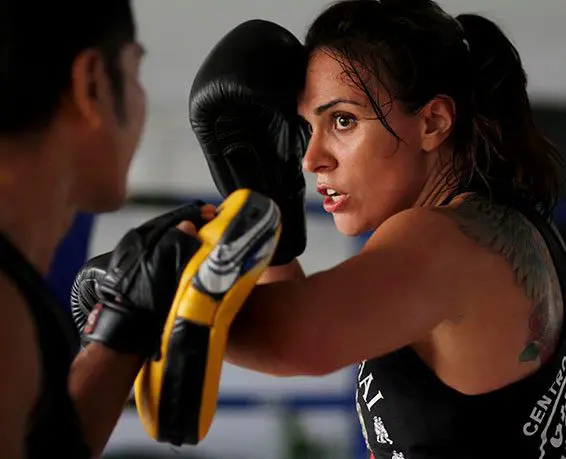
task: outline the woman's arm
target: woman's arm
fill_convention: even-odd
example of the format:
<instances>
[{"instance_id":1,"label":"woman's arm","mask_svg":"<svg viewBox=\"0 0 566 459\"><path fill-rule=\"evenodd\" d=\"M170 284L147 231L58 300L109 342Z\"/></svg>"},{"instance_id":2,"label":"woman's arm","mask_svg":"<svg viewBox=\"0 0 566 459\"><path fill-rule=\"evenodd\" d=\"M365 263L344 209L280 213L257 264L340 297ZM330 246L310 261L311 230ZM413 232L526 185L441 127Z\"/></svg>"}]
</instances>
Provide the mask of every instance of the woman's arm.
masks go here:
<instances>
[{"instance_id":1,"label":"woman's arm","mask_svg":"<svg viewBox=\"0 0 566 459\"><path fill-rule=\"evenodd\" d=\"M385 354L424 338L440 323L458 315L462 298L477 289L477 279L470 280L470 266L475 266L472 258L484 256L484 252L460 232L456 223L442 214L424 209L416 209L394 216L376 232L360 254L329 270L298 280L289 280L257 287L232 326L227 357L232 363L262 372L279 375L318 375L330 373L355 362Z\"/></svg>"},{"instance_id":2,"label":"woman's arm","mask_svg":"<svg viewBox=\"0 0 566 459\"><path fill-rule=\"evenodd\" d=\"M284 265L270 267L266 269L257 284L267 284L277 282L295 280L301 280L305 278L304 272L298 260L294 259L291 263Z\"/></svg>"}]
</instances>

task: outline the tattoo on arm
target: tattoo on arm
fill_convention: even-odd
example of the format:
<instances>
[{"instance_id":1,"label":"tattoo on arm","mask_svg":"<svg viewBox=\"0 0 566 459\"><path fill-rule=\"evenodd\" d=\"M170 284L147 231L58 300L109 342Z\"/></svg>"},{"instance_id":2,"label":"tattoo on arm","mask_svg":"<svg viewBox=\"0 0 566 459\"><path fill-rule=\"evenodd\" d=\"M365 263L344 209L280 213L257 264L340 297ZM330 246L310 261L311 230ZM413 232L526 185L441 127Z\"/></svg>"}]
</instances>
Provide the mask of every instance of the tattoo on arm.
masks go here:
<instances>
[{"instance_id":1,"label":"tattoo on arm","mask_svg":"<svg viewBox=\"0 0 566 459\"><path fill-rule=\"evenodd\" d=\"M563 315L563 301L557 275L550 254L542 237L530 222L521 214L513 209L493 203L479 196L469 195L454 207L437 209L455 220L458 224L461 231L477 243L503 256L512 268L517 282L524 290L527 296L532 302L533 306L529 322L529 336L522 352L519 356L519 361L524 362L539 361L544 362L554 350L561 331Z\"/></svg>"},{"instance_id":2,"label":"tattoo on arm","mask_svg":"<svg viewBox=\"0 0 566 459\"><path fill-rule=\"evenodd\" d=\"M551 321L551 314L547 302L542 302L534 305L533 310L529 319L529 328L530 332L525 348L518 358L522 362L528 362L540 359L542 363L546 361L555 348L559 336L560 328L554 327Z\"/></svg>"}]
</instances>

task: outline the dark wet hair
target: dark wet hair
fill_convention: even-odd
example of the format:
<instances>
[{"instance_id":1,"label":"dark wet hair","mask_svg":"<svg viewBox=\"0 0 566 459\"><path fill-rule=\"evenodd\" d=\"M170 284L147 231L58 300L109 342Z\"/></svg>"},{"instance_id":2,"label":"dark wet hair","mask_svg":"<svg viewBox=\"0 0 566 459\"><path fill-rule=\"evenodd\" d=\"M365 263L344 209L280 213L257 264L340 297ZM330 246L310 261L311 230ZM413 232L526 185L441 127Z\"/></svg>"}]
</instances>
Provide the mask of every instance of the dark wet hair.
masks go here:
<instances>
[{"instance_id":1,"label":"dark wet hair","mask_svg":"<svg viewBox=\"0 0 566 459\"><path fill-rule=\"evenodd\" d=\"M118 112L122 111L123 76L119 66L119 55L124 45L135 40L135 27L130 0L115 0L101 1L89 0L77 1L31 2L24 0L3 0L0 4L0 136L16 136L40 129L48 125L60 103L63 92L70 87L72 66L78 54L88 48L98 48L105 59L106 69L115 95Z\"/></svg>"},{"instance_id":2,"label":"dark wet hair","mask_svg":"<svg viewBox=\"0 0 566 459\"><path fill-rule=\"evenodd\" d=\"M387 122L387 115L376 99L376 85L387 90L391 99L399 101L406 112L416 113L435 97L450 97L456 106L456 118L451 138L454 151L449 179L453 186L525 199L546 213L550 212L558 197L561 157L555 148L535 127L527 91L527 78L519 55L515 47L495 23L479 15L463 14L453 18L431 0L342 0L328 7L312 24L304 41L309 55L318 50L330 52L343 66L345 74L368 98L378 119L398 140L402 141Z\"/></svg>"}]
</instances>

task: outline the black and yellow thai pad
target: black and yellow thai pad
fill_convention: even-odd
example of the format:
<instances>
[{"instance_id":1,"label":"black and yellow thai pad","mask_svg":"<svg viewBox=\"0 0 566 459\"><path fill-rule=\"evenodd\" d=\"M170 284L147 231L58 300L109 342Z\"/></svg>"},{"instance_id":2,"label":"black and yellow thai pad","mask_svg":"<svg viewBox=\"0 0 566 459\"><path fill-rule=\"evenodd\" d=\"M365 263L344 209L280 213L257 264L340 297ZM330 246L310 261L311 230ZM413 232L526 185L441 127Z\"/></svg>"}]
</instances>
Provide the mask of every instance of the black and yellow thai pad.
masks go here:
<instances>
[{"instance_id":1,"label":"black and yellow thai pad","mask_svg":"<svg viewBox=\"0 0 566 459\"><path fill-rule=\"evenodd\" d=\"M249 190L237 190L228 197L219 208L218 216L204 226L199 233L202 246L185 268L163 333L160 359L147 362L135 381L135 398L139 417L148 435L158 441L175 445L198 444L208 433L216 409L220 377L228 331L235 316L273 256L281 231L279 210L272 200Z\"/></svg>"}]
</instances>

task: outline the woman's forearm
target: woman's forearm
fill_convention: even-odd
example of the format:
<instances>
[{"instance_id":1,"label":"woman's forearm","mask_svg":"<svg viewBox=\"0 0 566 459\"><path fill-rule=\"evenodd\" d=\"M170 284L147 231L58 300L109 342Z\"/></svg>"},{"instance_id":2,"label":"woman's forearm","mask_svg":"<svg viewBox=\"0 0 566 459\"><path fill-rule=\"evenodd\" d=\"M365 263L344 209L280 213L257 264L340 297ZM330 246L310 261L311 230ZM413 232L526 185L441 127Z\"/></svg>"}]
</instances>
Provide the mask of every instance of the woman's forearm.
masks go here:
<instances>
[{"instance_id":1,"label":"woman's forearm","mask_svg":"<svg viewBox=\"0 0 566 459\"><path fill-rule=\"evenodd\" d=\"M284 364L285 359L277 351L277 343L271 340L267 343L266 334L270 328L266 321L266 317L258 311L262 304L273 303L273 295L277 295L283 285L290 285L295 281L305 279L305 274L298 260L294 259L291 263L285 265L269 267L265 271L231 326L226 353L226 360L232 364L256 371L281 376L294 375L295 371ZM257 343L262 343L261 347Z\"/></svg>"},{"instance_id":2,"label":"woman's forearm","mask_svg":"<svg viewBox=\"0 0 566 459\"><path fill-rule=\"evenodd\" d=\"M292 324L301 318L296 317L298 292L303 280L287 280L256 286L235 319L231 327L226 352L226 360L235 365L263 373L279 376L292 376L305 375L309 373L309 369L303 368L301 360L295 353L296 346L289 342L293 339L294 332Z\"/></svg>"},{"instance_id":3,"label":"woman's forearm","mask_svg":"<svg viewBox=\"0 0 566 459\"><path fill-rule=\"evenodd\" d=\"M141 359L136 356L119 354L98 343L91 343L79 354L73 364L69 379L69 391L74 403L81 422L85 439L90 447L94 458L100 456L122 413L130 394L133 383L142 365Z\"/></svg>"},{"instance_id":4,"label":"woman's forearm","mask_svg":"<svg viewBox=\"0 0 566 459\"><path fill-rule=\"evenodd\" d=\"M305 274L298 260L294 259L291 263L285 265L269 267L264 272L258 282L259 285L277 282L293 280L300 280L305 278Z\"/></svg>"}]
</instances>

